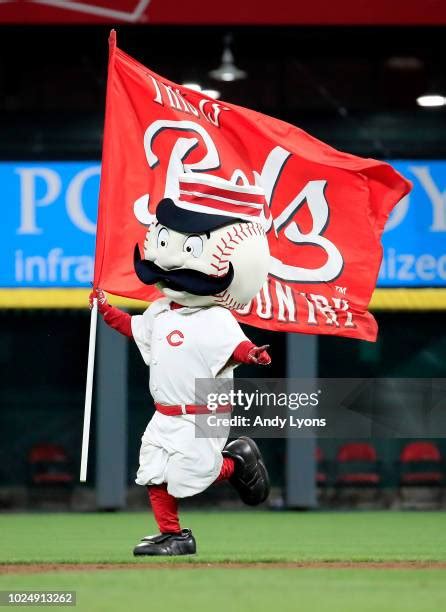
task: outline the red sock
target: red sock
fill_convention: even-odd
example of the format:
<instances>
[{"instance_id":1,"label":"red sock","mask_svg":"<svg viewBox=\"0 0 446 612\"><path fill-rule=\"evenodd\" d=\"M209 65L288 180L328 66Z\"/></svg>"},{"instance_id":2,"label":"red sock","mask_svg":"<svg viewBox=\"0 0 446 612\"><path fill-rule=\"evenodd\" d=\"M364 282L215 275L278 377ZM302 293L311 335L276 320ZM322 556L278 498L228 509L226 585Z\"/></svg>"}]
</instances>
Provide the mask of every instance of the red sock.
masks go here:
<instances>
[{"instance_id":1,"label":"red sock","mask_svg":"<svg viewBox=\"0 0 446 612\"><path fill-rule=\"evenodd\" d=\"M220 473L215 482L217 482L228 479L233 475L235 467L235 463L233 458L229 457L224 457Z\"/></svg>"},{"instance_id":2,"label":"red sock","mask_svg":"<svg viewBox=\"0 0 446 612\"><path fill-rule=\"evenodd\" d=\"M160 485L151 485L147 486L150 501L155 518L161 533L179 533L181 530L178 514L178 503L177 499L168 493L166 484L162 484Z\"/></svg>"}]
</instances>

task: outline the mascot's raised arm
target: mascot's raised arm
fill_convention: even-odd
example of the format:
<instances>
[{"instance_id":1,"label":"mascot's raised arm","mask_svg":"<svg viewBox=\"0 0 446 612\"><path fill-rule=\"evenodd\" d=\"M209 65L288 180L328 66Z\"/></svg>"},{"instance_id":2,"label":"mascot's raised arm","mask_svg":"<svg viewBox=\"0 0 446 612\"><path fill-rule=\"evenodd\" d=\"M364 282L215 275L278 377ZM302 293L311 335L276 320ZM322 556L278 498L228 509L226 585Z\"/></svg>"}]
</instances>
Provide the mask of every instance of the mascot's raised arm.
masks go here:
<instances>
[{"instance_id":1,"label":"mascot's raised arm","mask_svg":"<svg viewBox=\"0 0 446 612\"><path fill-rule=\"evenodd\" d=\"M245 335L230 310L240 309L257 294L267 278L270 256L262 221L265 193L257 186L238 185L209 174L187 173L179 176L175 197L165 198L157 205L155 218L149 217L147 208L136 211L139 220L148 226L143 258L137 245L135 249L134 271L143 283L157 286L165 296L152 303L142 315L131 316L108 304L104 294L98 287L91 293L90 301L97 297L100 311L106 323L121 333L134 339L146 364L150 367L150 391L157 409L143 436L136 484L146 486L160 534L143 538L134 550L134 555L182 555L196 553L195 538L190 530L181 528L178 516L178 499L195 495L203 491L214 482L229 479L245 503L254 506L265 501L269 493L269 478L259 450L253 440L244 436L226 445L227 437L196 437L196 415L208 413L208 407L196 403L195 379L230 378L237 363L268 365L271 361L266 346L256 347ZM219 406L218 412L230 412L230 406Z\"/></svg>"}]
</instances>

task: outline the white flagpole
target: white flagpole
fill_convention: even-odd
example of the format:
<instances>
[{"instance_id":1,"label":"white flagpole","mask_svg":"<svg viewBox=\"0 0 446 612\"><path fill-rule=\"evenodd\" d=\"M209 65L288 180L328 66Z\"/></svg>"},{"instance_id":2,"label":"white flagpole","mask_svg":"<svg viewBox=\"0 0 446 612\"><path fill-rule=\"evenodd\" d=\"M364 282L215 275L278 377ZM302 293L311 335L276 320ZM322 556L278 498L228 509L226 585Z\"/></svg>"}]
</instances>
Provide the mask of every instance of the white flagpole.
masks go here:
<instances>
[{"instance_id":1,"label":"white flagpole","mask_svg":"<svg viewBox=\"0 0 446 612\"><path fill-rule=\"evenodd\" d=\"M84 416L82 446L80 475L80 482L86 482L88 458L91 411L93 384L96 339L97 317L98 307L97 298L94 298L91 313L87 372L86 387Z\"/></svg>"}]
</instances>

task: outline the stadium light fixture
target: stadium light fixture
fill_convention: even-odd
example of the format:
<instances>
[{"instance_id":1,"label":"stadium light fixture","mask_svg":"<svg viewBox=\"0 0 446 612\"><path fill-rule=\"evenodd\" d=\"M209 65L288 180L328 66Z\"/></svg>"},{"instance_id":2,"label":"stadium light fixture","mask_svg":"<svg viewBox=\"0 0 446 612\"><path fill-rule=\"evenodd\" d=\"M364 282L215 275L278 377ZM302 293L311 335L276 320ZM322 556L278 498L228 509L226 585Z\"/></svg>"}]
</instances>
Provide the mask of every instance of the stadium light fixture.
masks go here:
<instances>
[{"instance_id":1,"label":"stadium light fixture","mask_svg":"<svg viewBox=\"0 0 446 612\"><path fill-rule=\"evenodd\" d=\"M197 83L192 83L186 82L182 84L182 85L187 88L196 91L200 91L202 90L201 86Z\"/></svg>"},{"instance_id":2,"label":"stadium light fixture","mask_svg":"<svg viewBox=\"0 0 446 612\"><path fill-rule=\"evenodd\" d=\"M209 76L213 79L226 82L230 82L246 78L247 74L246 72L238 68L235 64L234 57L230 47L232 40L231 34L224 37L224 48L220 67L209 72Z\"/></svg>"},{"instance_id":3,"label":"stadium light fixture","mask_svg":"<svg viewBox=\"0 0 446 612\"><path fill-rule=\"evenodd\" d=\"M183 83L182 85L185 87L201 93L211 98L215 99L219 98L221 94L219 90L213 89L204 89L197 83Z\"/></svg>"},{"instance_id":4,"label":"stadium light fixture","mask_svg":"<svg viewBox=\"0 0 446 612\"><path fill-rule=\"evenodd\" d=\"M211 98L215 99L219 98L221 94L220 93L218 90L214 89L203 89L202 92L205 95Z\"/></svg>"},{"instance_id":5,"label":"stadium light fixture","mask_svg":"<svg viewBox=\"0 0 446 612\"><path fill-rule=\"evenodd\" d=\"M417 104L422 107L440 107L446 105L446 97L440 94L436 93L428 93L417 97L416 100Z\"/></svg>"}]
</instances>

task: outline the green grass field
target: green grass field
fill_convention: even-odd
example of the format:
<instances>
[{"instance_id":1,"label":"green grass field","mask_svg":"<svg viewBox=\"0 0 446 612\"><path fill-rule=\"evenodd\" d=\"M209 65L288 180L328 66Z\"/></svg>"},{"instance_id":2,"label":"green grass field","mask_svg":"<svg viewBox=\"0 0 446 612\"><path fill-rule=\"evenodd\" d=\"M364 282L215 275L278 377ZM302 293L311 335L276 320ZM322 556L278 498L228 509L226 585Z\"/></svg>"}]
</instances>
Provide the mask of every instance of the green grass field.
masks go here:
<instances>
[{"instance_id":1,"label":"green grass field","mask_svg":"<svg viewBox=\"0 0 446 612\"><path fill-rule=\"evenodd\" d=\"M68 589L77 591L77 609L91 611L133 611L142 607L169 612L182 608L199 612L211 609L215 612L250 609L254 612L276 608L309 612L362 612L375 611L435 612L446 609L446 569L431 567L419 569L377 568L375 562L446 562L446 513L359 512L353 513L184 512L183 524L192 528L197 539L199 550L197 556L174 559L138 559L136 567L113 569L113 564L135 564L132 549L140 537L157 531L149 515L137 513L97 514L24 514L0 515L0 562L9 572L0 576L0 589ZM110 569L77 569L69 571L59 568L43 573L16 573L5 566L12 563L25 564L66 563L79 564L110 563ZM374 563L369 567L287 567L276 563L309 562L365 562ZM249 566L256 562L265 562L261 567Z\"/></svg>"}]
</instances>

